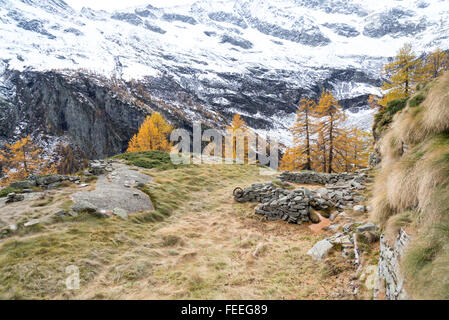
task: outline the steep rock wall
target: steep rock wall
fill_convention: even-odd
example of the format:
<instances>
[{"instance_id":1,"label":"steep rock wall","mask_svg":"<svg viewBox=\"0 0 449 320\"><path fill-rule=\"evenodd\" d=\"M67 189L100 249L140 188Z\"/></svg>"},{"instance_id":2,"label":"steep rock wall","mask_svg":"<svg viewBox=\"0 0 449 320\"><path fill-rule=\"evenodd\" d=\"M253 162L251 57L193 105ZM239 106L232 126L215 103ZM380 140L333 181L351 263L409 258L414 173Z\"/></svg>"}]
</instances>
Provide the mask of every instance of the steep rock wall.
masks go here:
<instances>
[{"instance_id":1,"label":"steep rock wall","mask_svg":"<svg viewBox=\"0 0 449 320\"><path fill-rule=\"evenodd\" d=\"M89 158L102 158L125 151L129 138L137 132L139 126L149 112L121 99L108 88L87 77L80 77L76 79L71 79L54 72L26 72L22 73L14 72L9 76L8 82L14 86L15 90L13 101L3 102L3 115L5 124L0 132L0 139L6 141L28 134L54 137L59 136L65 136L79 148Z\"/></svg>"},{"instance_id":2,"label":"steep rock wall","mask_svg":"<svg viewBox=\"0 0 449 320\"><path fill-rule=\"evenodd\" d=\"M380 238L380 253L377 274L377 280L375 284L374 293L375 299L385 298L391 300L403 300L408 298L408 296L404 286L405 281L400 268L400 263L402 255L410 240L410 236L402 229L400 229L396 240L393 246L390 246L386 243L384 235Z\"/></svg>"}]
</instances>

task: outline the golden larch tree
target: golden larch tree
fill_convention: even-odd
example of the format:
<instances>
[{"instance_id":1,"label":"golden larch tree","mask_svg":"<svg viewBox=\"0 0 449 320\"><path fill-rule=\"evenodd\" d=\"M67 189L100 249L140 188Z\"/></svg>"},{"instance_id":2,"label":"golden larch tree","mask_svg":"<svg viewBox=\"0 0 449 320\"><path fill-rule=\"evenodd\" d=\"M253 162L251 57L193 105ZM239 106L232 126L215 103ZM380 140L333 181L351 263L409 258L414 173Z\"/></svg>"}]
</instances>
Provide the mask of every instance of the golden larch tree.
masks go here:
<instances>
[{"instance_id":1,"label":"golden larch tree","mask_svg":"<svg viewBox=\"0 0 449 320\"><path fill-rule=\"evenodd\" d=\"M173 144L169 142L169 134L172 132L173 128L162 116L161 114L156 112L146 118L140 127L138 133L131 138L127 151L128 152L153 151L153 150L164 151L169 152Z\"/></svg>"},{"instance_id":2,"label":"golden larch tree","mask_svg":"<svg viewBox=\"0 0 449 320\"><path fill-rule=\"evenodd\" d=\"M431 53L425 58L425 62L423 68L423 75L424 79L430 79L439 77L443 73L449 69L449 54L441 49L438 49Z\"/></svg>"},{"instance_id":3,"label":"golden larch tree","mask_svg":"<svg viewBox=\"0 0 449 320\"><path fill-rule=\"evenodd\" d=\"M313 166L317 171L326 172L327 170L327 154L328 150L327 141L325 138L324 134L322 131L318 131L317 134L317 138L313 148L312 149L312 158Z\"/></svg>"},{"instance_id":4,"label":"golden larch tree","mask_svg":"<svg viewBox=\"0 0 449 320\"><path fill-rule=\"evenodd\" d=\"M422 61L416 58L416 56L410 44L405 44L399 51L394 59L394 61L384 66L382 75L387 77L388 81L384 82L382 89L388 91L379 102L382 106L387 106L388 102L400 98L404 98L409 96L414 93L414 85L418 83L422 77L421 68Z\"/></svg>"},{"instance_id":5,"label":"golden larch tree","mask_svg":"<svg viewBox=\"0 0 449 320\"><path fill-rule=\"evenodd\" d=\"M302 169L307 170L312 170L312 161L311 157L312 151L312 142L313 142L311 137L315 134L316 126L314 119L314 112L316 112L316 103L312 100L303 98L300 102L296 114L296 122L290 130L292 133L297 156L303 161Z\"/></svg>"},{"instance_id":6,"label":"golden larch tree","mask_svg":"<svg viewBox=\"0 0 449 320\"><path fill-rule=\"evenodd\" d=\"M298 154L298 148L293 147L286 150L282 157L280 161L279 167L281 170L294 171L301 170L302 168L303 162L302 164L301 158Z\"/></svg>"},{"instance_id":7,"label":"golden larch tree","mask_svg":"<svg viewBox=\"0 0 449 320\"><path fill-rule=\"evenodd\" d=\"M336 144L336 163L335 170L341 172L352 172L359 169L368 167L369 154L373 151L373 141L372 134L366 132L356 127L354 128L344 130L344 134L340 135L337 139Z\"/></svg>"},{"instance_id":8,"label":"golden larch tree","mask_svg":"<svg viewBox=\"0 0 449 320\"><path fill-rule=\"evenodd\" d=\"M226 148L232 148L233 159L236 160L238 155L237 154L238 150L237 149L237 141L245 143L243 149L244 154L242 160L248 161L248 157L249 143L248 138L251 134L248 127L246 123L238 113L233 116L232 123L226 129L231 138L232 145L226 145Z\"/></svg>"},{"instance_id":9,"label":"golden larch tree","mask_svg":"<svg viewBox=\"0 0 449 320\"><path fill-rule=\"evenodd\" d=\"M55 166L49 164L49 160L44 157L44 151L35 146L29 134L27 137L23 138L12 144L6 144L3 150L0 150L0 160L4 177L1 182L3 185L15 181L21 180L26 178L32 174L49 174L55 172Z\"/></svg>"},{"instance_id":10,"label":"golden larch tree","mask_svg":"<svg viewBox=\"0 0 449 320\"><path fill-rule=\"evenodd\" d=\"M335 172L333 167L337 144L336 144L338 136L343 133L341 127L346 118L345 114L342 108L331 92L323 90L316 108L317 126L317 131L323 134L321 143L324 143L327 147L326 171L329 173Z\"/></svg>"}]
</instances>

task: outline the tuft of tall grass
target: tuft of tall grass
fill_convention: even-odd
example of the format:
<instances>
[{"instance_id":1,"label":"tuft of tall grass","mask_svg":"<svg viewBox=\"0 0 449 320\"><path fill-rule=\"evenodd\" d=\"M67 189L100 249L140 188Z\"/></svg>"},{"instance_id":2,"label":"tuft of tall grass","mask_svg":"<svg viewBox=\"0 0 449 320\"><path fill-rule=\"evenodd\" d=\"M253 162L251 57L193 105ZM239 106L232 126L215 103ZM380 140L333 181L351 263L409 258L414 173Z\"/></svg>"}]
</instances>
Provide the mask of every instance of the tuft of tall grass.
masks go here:
<instances>
[{"instance_id":1,"label":"tuft of tall grass","mask_svg":"<svg viewBox=\"0 0 449 320\"><path fill-rule=\"evenodd\" d=\"M382 167L375 180L372 203L373 207L372 219L381 225L389 241L395 240L399 227L412 226L412 240L404 253L401 265L407 280L407 289L412 298L449 299L449 130L449 72L425 86L422 96L417 94L408 102L408 106L399 113L395 114L389 127L385 132L378 143L382 156Z\"/></svg>"}]
</instances>

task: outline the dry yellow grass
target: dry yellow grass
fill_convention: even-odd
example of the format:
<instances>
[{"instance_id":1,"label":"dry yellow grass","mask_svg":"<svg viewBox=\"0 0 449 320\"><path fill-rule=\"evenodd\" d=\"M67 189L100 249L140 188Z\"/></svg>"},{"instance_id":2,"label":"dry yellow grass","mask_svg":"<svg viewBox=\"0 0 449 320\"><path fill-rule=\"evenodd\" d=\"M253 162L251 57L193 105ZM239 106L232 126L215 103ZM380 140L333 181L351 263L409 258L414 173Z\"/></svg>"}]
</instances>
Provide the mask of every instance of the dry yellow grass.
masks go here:
<instances>
[{"instance_id":1,"label":"dry yellow grass","mask_svg":"<svg viewBox=\"0 0 449 320\"><path fill-rule=\"evenodd\" d=\"M259 175L259 168L254 166L233 165L223 166L206 165L185 167L174 170L160 171L148 171L154 178L155 183L146 189L154 199L158 214L166 218L161 222L144 222L151 214L141 214L138 219L121 220L117 218L102 220L87 216L62 222L59 230L51 233L41 233L32 237L11 239L0 246L0 298L89 299L312 299L351 298L347 288L354 271L353 267L345 262L337 251L330 258L332 263L323 264L313 261L306 253L315 242L323 238L326 234L314 234L305 226L290 225L282 221L268 222L254 215L254 204L239 204L233 201L232 188L270 179ZM81 278L80 291L68 291L65 287L65 268L69 265L79 266Z\"/></svg>"},{"instance_id":2,"label":"dry yellow grass","mask_svg":"<svg viewBox=\"0 0 449 320\"><path fill-rule=\"evenodd\" d=\"M449 250L446 245L449 238L449 220L448 216L449 184L449 73L429 85L426 97L420 106L407 107L395 116L392 124L379 143L379 148L382 154L382 168L376 178L372 201L373 209L372 218L386 230L390 242L394 240L398 225L413 225L413 240L404 256L403 267L407 277L411 296L417 298L449 298L449 282L446 276L436 276L436 270L444 269L449 274ZM445 269L442 262L446 263Z\"/></svg>"}]
</instances>

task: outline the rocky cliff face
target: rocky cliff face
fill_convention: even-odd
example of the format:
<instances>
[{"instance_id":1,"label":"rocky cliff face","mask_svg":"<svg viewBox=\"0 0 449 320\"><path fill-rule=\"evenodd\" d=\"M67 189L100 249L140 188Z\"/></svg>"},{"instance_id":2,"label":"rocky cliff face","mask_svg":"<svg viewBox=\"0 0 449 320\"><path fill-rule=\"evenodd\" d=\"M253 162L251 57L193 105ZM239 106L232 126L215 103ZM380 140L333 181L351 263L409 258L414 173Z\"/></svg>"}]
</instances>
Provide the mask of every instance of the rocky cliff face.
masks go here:
<instances>
[{"instance_id":1,"label":"rocky cliff face","mask_svg":"<svg viewBox=\"0 0 449 320\"><path fill-rule=\"evenodd\" d=\"M0 137L6 140L17 135L31 134L45 140L51 139L51 137L65 137L72 142L90 158L101 158L124 151L130 138L136 131L148 112L122 100L113 94L109 88L100 85L88 77L78 77L76 81L72 81L58 73L48 72L43 73L39 72L14 72L9 75L8 81L16 90L14 98L9 104L5 104L2 123L4 123Z\"/></svg>"},{"instance_id":2,"label":"rocky cliff face","mask_svg":"<svg viewBox=\"0 0 449 320\"><path fill-rule=\"evenodd\" d=\"M5 80L0 88L0 118L2 122L0 129L0 143L15 141L30 133L40 146L51 151L59 142L70 143L83 157L98 159L124 152L130 139L137 131L146 116L154 112L159 112L174 126L192 131L193 120L201 120L205 127L223 128L225 121L220 114L201 108L193 97L178 87L168 78L156 81L149 79L139 82L128 82L114 78L107 78L100 75L83 71L41 71L7 71L2 75ZM163 101L174 101L177 99L184 102L186 106L182 108L167 104ZM149 95L150 87L153 95Z\"/></svg>"}]
</instances>

